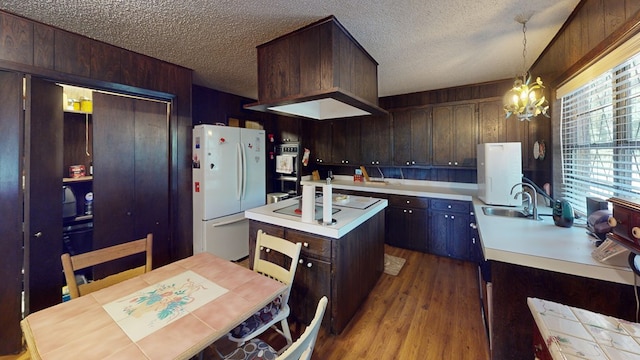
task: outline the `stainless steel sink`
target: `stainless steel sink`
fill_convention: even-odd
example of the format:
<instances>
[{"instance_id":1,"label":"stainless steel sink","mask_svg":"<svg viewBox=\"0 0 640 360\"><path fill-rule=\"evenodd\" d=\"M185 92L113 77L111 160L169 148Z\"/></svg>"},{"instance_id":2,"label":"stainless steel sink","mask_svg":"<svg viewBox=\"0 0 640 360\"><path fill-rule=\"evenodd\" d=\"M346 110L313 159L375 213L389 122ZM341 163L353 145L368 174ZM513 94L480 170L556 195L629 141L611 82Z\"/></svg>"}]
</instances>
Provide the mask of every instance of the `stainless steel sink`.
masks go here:
<instances>
[{"instance_id":1,"label":"stainless steel sink","mask_svg":"<svg viewBox=\"0 0 640 360\"><path fill-rule=\"evenodd\" d=\"M503 208L487 207L483 207L483 214L491 216L498 216L518 218L528 218L531 217L524 212L522 210Z\"/></svg>"}]
</instances>

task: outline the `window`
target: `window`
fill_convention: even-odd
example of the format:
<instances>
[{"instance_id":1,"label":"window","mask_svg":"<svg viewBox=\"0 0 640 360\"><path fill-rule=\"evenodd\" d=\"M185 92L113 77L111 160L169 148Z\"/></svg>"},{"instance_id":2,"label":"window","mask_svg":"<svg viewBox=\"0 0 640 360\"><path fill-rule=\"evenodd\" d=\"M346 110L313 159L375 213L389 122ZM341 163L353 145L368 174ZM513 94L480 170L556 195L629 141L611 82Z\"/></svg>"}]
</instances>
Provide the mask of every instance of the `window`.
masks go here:
<instances>
[{"instance_id":1,"label":"window","mask_svg":"<svg viewBox=\"0 0 640 360\"><path fill-rule=\"evenodd\" d=\"M562 173L564 195L578 212L586 213L585 197L592 196L605 199L613 196L634 200L640 200L640 52L601 74L561 98L561 125Z\"/></svg>"}]
</instances>

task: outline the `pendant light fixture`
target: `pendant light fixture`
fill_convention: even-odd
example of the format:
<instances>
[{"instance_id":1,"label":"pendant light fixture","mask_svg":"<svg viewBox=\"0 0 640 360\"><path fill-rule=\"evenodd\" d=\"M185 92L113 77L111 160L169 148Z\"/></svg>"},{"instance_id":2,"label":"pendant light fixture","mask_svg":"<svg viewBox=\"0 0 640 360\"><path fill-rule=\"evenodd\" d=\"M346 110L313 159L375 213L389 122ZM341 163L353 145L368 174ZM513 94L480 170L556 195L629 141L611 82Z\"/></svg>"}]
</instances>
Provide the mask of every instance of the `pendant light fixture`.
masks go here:
<instances>
[{"instance_id":1,"label":"pendant light fixture","mask_svg":"<svg viewBox=\"0 0 640 360\"><path fill-rule=\"evenodd\" d=\"M504 96L504 108L507 118L514 114L520 121L528 120L541 114L549 118L548 111L549 105L543 93L544 86L540 77L537 77L535 82L531 83L532 76L528 71L526 65L526 57L527 51L526 46L527 42L526 35L526 24L532 14L526 15L522 14L515 17L515 21L522 24L523 34L523 71L522 75L516 77L513 88L508 91Z\"/></svg>"}]
</instances>

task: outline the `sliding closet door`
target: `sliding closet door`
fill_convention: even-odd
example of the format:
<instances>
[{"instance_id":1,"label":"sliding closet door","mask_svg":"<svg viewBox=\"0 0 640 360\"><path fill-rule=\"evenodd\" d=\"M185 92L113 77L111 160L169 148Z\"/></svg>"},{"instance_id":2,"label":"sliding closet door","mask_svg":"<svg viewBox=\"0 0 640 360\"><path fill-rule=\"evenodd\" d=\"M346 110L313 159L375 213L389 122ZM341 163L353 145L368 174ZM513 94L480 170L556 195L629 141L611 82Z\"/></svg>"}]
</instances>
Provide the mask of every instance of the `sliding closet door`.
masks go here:
<instances>
[{"instance_id":1,"label":"sliding closet door","mask_svg":"<svg viewBox=\"0 0 640 360\"><path fill-rule=\"evenodd\" d=\"M21 74L0 71L0 213L2 217L0 224L0 252L3 258L0 262L0 274L3 274L3 283L0 287L0 329L0 355L14 354L21 349L21 332L19 324L21 317L22 268L23 264L22 205L23 197L21 185L21 165L23 140L22 81Z\"/></svg>"},{"instance_id":2,"label":"sliding closet door","mask_svg":"<svg viewBox=\"0 0 640 360\"><path fill-rule=\"evenodd\" d=\"M93 94L94 165L93 191L94 195L94 248L100 248L126 242L143 237L150 232L154 234L153 254L154 266L164 264L169 257L168 220L169 208L169 148L167 110L167 104L151 101L100 93ZM138 259L120 261L112 266L105 266L95 269L97 275L114 272L137 265Z\"/></svg>"},{"instance_id":3,"label":"sliding closet door","mask_svg":"<svg viewBox=\"0 0 640 360\"><path fill-rule=\"evenodd\" d=\"M27 101L25 121L25 171L26 178L25 203L25 251L26 255L25 270L25 301L28 314L61 302L61 291L63 284L62 267L60 257L62 253L62 206L63 130L63 112L62 108L63 94L62 87L48 81L27 77Z\"/></svg>"}]
</instances>

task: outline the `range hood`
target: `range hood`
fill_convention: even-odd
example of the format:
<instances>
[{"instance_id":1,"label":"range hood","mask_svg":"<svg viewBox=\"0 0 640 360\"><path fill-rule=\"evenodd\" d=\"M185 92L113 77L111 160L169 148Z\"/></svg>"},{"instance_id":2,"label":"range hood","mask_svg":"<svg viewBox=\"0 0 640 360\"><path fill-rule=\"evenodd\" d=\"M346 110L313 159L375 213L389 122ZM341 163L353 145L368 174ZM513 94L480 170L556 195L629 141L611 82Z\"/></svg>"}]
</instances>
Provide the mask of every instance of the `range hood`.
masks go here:
<instances>
[{"instance_id":1,"label":"range hood","mask_svg":"<svg viewBox=\"0 0 640 360\"><path fill-rule=\"evenodd\" d=\"M378 106L378 87L377 68L378 64L338 21L333 15L268 42L257 47L258 65L258 101L244 106L244 108L259 111L276 113L281 115L308 118L320 120L370 115L382 115L388 112Z\"/></svg>"}]
</instances>

